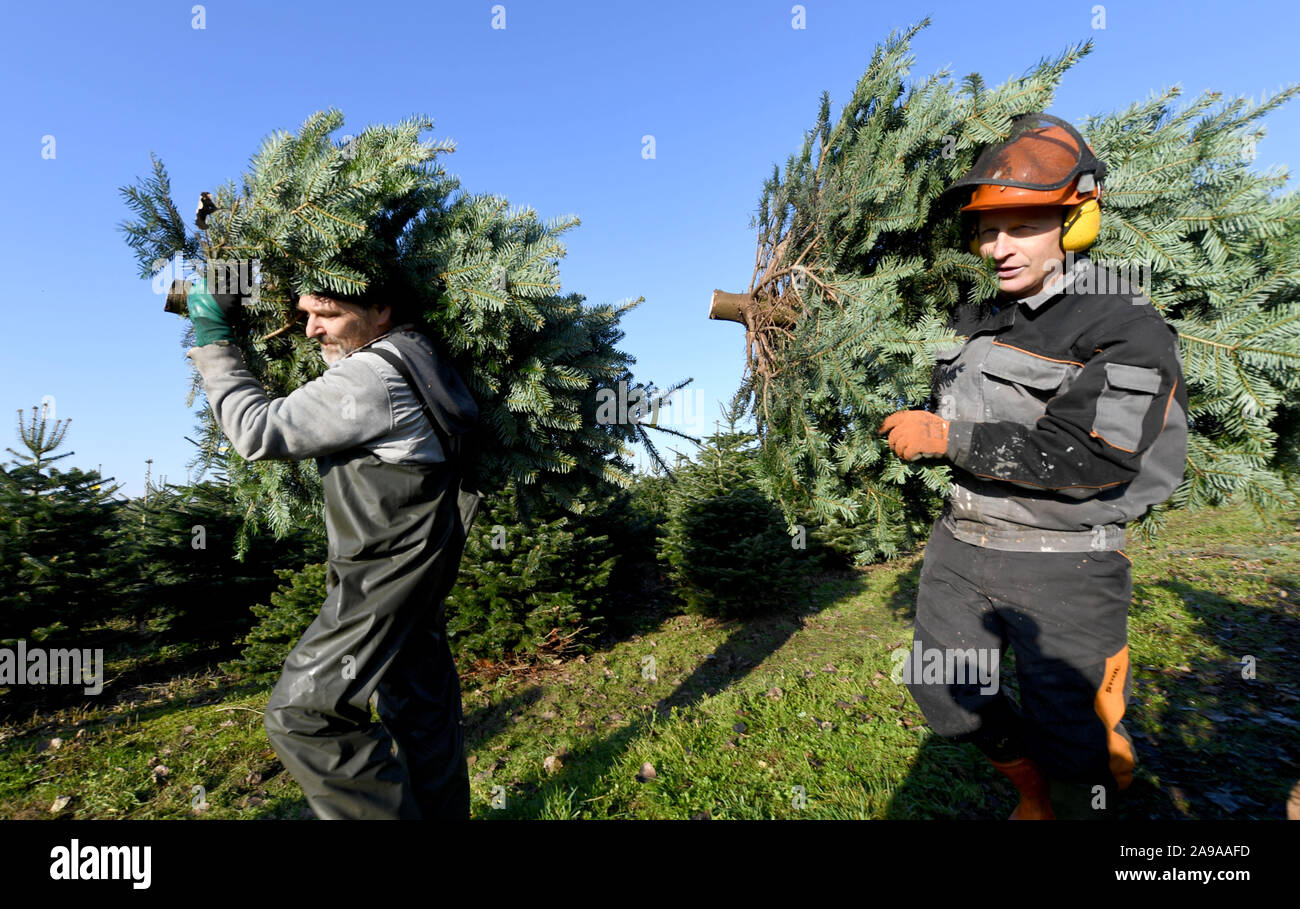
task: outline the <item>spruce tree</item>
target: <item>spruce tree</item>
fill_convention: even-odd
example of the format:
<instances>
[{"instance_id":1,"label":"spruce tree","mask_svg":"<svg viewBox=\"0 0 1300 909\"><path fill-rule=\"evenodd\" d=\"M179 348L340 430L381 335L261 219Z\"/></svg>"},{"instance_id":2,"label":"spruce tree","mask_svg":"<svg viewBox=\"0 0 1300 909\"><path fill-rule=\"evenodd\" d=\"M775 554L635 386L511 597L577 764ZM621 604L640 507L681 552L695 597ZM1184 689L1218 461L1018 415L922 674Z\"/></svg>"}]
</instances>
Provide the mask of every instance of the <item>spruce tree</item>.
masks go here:
<instances>
[{"instance_id":1,"label":"spruce tree","mask_svg":"<svg viewBox=\"0 0 1300 909\"><path fill-rule=\"evenodd\" d=\"M808 545L808 534L797 529L794 537L786 532L778 508L764 496L757 482L756 435L736 429L744 407L738 398L724 414L728 426L706 437L695 461L677 467L676 480L668 491L668 513L659 556L669 567L669 575L689 611L734 619L791 605L806 582L806 572L817 563L819 547Z\"/></svg>"},{"instance_id":2,"label":"spruce tree","mask_svg":"<svg viewBox=\"0 0 1300 909\"><path fill-rule=\"evenodd\" d=\"M951 476L948 464L901 462L875 429L896 409L927 407L935 351L960 343L957 327L986 312L998 287L991 265L965 249L957 193L943 195L985 145L1006 139L1014 115L1049 109L1056 87L1092 44L1075 45L993 89L976 73L954 86L947 69L909 85L910 42L928 19L880 44L852 96L835 119L826 93L801 149L765 182L756 220L758 248L751 288L744 294L715 293L709 316L745 324L748 356L740 393L754 416L762 443L758 480L794 523L802 507L827 526L854 529L859 562L894 553L925 536ZM1282 169L1261 173L1250 168L1251 150L1263 134L1262 117L1300 91L1295 85L1257 104L1207 93L1177 110L1178 88L1167 89L1117 112L1089 117L1078 128L1108 168L1101 202L1102 230L1090 256L1149 277L1148 297L1179 333L1189 396L1189 457L1185 479L1164 507L1201 507L1243 496L1261 510L1295 506L1297 490L1293 451L1300 437L1285 400L1300 384L1300 194L1282 191L1287 177ZM1158 522L1159 507L1138 524L1144 532Z\"/></svg>"},{"instance_id":3,"label":"spruce tree","mask_svg":"<svg viewBox=\"0 0 1300 909\"><path fill-rule=\"evenodd\" d=\"M271 681L283 671L285 661L289 653L321 610L321 603L326 595L327 563L321 562L304 565L298 569L274 569L281 582L279 588L270 594L270 605L254 604L252 611L259 621L243 640L244 646L240 657L220 665L223 671L240 678L251 678Z\"/></svg>"},{"instance_id":4,"label":"spruce tree","mask_svg":"<svg viewBox=\"0 0 1300 909\"><path fill-rule=\"evenodd\" d=\"M18 410L18 434L25 451L5 449L17 459L0 467L0 616L0 644L11 647L18 639L65 640L117 614L112 582L115 567L109 555L119 503L114 496L120 486L111 485L95 471L61 470L52 464L76 453L51 454L62 445L71 420L49 422L47 409L33 406L29 423Z\"/></svg>"},{"instance_id":5,"label":"spruce tree","mask_svg":"<svg viewBox=\"0 0 1300 909\"><path fill-rule=\"evenodd\" d=\"M497 659L525 654L556 656L591 650L588 640L603 626L609 578L621 554L613 550L608 537L595 532L587 516L562 515L526 524L518 522L506 503L490 502L467 542L458 581L446 599L449 643L457 657Z\"/></svg>"},{"instance_id":6,"label":"spruce tree","mask_svg":"<svg viewBox=\"0 0 1300 909\"><path fill-rule=\"evenodd\" d=\"M281 540L260 539L243 562L234 558L243 515L222 475L214 479L181 487L169 483L121 506L114 552L116 575L125 582L119 596L122 610L147 627L157 644L181 641L196 643L216 642L220 648L247 632L253 620L247 608L275 590L274 566L297 566L324 560L327 549L322 526L313 523L294 529Z\"/></svg>"},{"instance_id":7,"label":"spruce tree","mask_svg":"<svg viewBox=\"0 0 1300 909\"><path fill-rule=\"evenodd\" d=\"M617 349L620 317L642 301L589 307L580 294L561 292L558 265L565 252L560 236L580 223L574 216L543 221L529 208L513 208L500 196L465 194L441 166L440 156L453 150L452 142L424 143L418 138L433 122L419 115L392 126L370 126L353 138L331 139L344 118L332 109L309 116L296 135L277 130L266 139L238 186L231 180L206 197L193 234L170 196L170 181L161 160L153 158L153 175L120 190L137 217L121 226L137 256L141 277L153 277L158 291L170 290L176 256L203 264L258 261L258 292L245 299L234 328L250 370L273 397L284 396L325 370L315 344L304 337L292 294L308 292L392 303L399 317L414 319L455 366L479 405L483 425L474 481L489 496L504 495L524 517L548 501L569 509L584 486L628 486L632 475L625 443L642 442L656 461L659 456L641 424L596 420L599 390L634 386L629 367L635 360ZM284 461L246 462L230 451L226 463L235 497L248 517L239 544L241 556L253 531L265 520L279 536L321 510L320 480L309 463ZM205 407L198 465L204 470L218 460L222 434ZM202 386L196 371L189 402Z\"/></svg>"}]
</instances>

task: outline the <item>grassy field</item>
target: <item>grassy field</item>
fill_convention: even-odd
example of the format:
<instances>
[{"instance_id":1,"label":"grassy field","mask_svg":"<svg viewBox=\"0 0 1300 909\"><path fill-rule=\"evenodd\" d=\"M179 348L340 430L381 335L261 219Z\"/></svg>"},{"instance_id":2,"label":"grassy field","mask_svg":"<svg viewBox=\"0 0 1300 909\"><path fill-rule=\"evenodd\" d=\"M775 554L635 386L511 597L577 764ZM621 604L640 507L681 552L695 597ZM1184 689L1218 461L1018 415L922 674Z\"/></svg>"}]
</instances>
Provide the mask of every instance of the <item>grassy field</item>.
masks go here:
<instances>
[{"instance_id":1,"label":"grassy field","mask_svg":"<svg viewBox=\"0 0 1300 909\"><path fill-rule=\"evenodd\" d=\"M726 623L678 614L672 602L652 602L613 625L600 651L552 666L462 673L474 816L487 818L1001 818L1014 807L1013 791L972 746L954 745L933 735L904 687L890 680L891 650L909 645L920 554L890 564L820 578L802 610L759 620ZM1130 636L1135 692L1125 722L1139 750L1136 780L1119 814L1124 818L1281 818L1300 773L1300 681L1290 655L1300 653L1300 534L1293 519L1262 526L1246 508L1173 516L1159 541L1126 547L1135 564ZM261 727L268 686L238 686L212 671L137 688L114 704L93 704L0 729L0 818L308 818L301 790L279 763Z\"/></svg>"}]
</instances>

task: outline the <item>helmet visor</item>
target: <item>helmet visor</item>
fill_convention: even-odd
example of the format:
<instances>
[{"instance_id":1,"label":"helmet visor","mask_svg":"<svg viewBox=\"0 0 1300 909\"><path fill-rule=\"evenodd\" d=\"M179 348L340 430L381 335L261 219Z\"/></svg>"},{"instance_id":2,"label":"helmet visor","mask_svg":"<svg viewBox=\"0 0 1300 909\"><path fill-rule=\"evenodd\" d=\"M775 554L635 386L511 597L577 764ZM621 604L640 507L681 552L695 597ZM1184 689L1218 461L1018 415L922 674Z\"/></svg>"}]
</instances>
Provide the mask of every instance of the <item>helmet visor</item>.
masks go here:
<instances>
[{"instance_id":1,"label":"helmet visor","mask_svg":"<svg viewBox=\"0 0 1300 909\"><path fill-rule=\"evenodd\" d=\"M1092 173L1097 183L1104 177L1105 167L1093 154L1077 131L1066 122L1046 114L1036 113L1013 118L1011 134L1003 143L985 148L969 171L953 184L949 189L986 184L1040 191L1060 190L1070 186L1081 173Z\"/></svg>"}]
</instances>

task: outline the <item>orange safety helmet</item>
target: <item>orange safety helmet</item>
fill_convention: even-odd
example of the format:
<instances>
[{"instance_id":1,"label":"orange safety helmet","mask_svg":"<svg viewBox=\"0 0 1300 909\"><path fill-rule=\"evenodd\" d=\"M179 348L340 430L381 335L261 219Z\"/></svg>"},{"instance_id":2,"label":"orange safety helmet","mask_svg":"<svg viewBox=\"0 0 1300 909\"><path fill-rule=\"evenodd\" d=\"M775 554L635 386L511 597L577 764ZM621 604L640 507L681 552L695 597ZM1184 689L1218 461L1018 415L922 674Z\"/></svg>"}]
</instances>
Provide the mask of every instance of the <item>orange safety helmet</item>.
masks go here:
<instances>
[{"instance_id":1,"label":"orange safety helmet","mask_svg":"<svg viewBox=\"0 0 1300 909\"><path fill-rule=\"evenodd\" d=\"M1011 133L1004 142L985 149L970 170L950 187L950 191L966 186L975 186L970 202L961 208L963 212L1022 206L1061 206L1066 208L1060 245L1064 251L1083 251L1095 242L1100 226L1099 198L1106 167L1094 154L1081 135L1067 122L1040 112L1013 117ZM973 253L978 255L978 237L972 225L970 245Z\"/></svg>"}]
</instances>

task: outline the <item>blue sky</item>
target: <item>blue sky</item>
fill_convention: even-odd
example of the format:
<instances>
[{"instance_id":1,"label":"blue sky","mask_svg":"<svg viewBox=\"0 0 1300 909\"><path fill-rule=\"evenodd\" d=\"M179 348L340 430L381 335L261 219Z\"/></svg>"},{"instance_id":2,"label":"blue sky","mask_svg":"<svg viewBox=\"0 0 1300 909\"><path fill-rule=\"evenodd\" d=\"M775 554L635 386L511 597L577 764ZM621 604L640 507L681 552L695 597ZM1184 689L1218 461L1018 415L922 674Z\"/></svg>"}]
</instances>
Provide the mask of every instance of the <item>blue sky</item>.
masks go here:
<instances>
[{"instance_id":1,"label":"blue sky","mask_svg":"<svg viewBox=\"0 0 1300 909\"><path fill-rule=\"evenodd\" d=\"M765 177L798 146L825 89L839 108L887 33L931 15L933 23L914 40L915 77L949 66L956 78L977 70L993 85L1080 40L1094 38L1096 50L1067 75L1051 112L1071 120L1120 108L1176 83L1190 100L1206 88L1257 99L1299 79L1295 12L1284 3L1105 3L1102 29L1096 3L803 3L806 28L792 28L792 1L555 3L530 0L418 3L206 3L204 29L194 29L190 0L177 3L11 3L2 14L7 42L0 64L5 130L0 149L0 255L5 277L0 368L0 448L18 447L16 415L52 395L58 419L72 418L60 466L101 467L139 496L148 457L155 479L184 482L197 417L184 403L190 375L180 318L163 312L116 226L130 215L117 190L148 173L150 150L165 161L179 208L191 212L200 192L241 174L264 137L276 128L295 130L310 113L333 105L348 118L339 135L422 112L436 119L430 138L453 138L458 150L442 160L468 191L499 193L547 218L575 213L583 224L568 234L563 284L595 303L647 298L623 323L636 377L663 385L693 375L704 415L694 434L708 433L743 371L743 327L706 319L711 289L747 290L756 240L748 225ZM1255 164L1295 166L1300 155L1300 102L1271 114ZM642 157L644 135L654 135L655 159ZM505 29L492 27L495 5L505 9ZM42 157L46 136L54 136L55 157Z\"/></svg>"}]
</instances>

